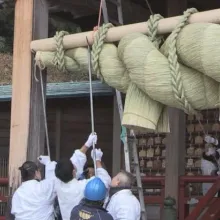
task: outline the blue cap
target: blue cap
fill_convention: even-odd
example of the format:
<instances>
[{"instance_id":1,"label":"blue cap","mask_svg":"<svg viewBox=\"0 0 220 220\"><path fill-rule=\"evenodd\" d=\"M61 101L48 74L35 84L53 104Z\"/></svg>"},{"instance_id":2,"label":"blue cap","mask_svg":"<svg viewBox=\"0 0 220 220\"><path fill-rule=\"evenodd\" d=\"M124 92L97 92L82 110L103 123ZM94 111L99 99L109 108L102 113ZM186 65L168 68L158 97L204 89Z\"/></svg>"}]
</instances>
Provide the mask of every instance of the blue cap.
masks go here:
<instances>
[{"instance_id":1,"label":"blue cap","mask_svg":"<svg viewBox=\"0 0 220 220\"><path fill-rule=\"evenodd\" d=\"M84 193L85 198L91 201L103 201L105 198L107 191L105 185L100 178L96 177L95 178L89 181L86 186Z\"/></svg>"}]
</instances>

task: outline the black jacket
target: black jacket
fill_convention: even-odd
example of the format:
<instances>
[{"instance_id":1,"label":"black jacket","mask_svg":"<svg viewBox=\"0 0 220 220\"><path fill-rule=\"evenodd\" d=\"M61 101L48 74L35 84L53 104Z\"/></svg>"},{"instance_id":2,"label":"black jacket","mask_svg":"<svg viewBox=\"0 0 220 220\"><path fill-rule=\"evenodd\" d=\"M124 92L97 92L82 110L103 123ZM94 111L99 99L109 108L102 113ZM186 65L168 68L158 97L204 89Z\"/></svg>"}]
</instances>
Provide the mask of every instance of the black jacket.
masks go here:
<instances>
[{"instance_id":1,"label":"black jacket","mask_svg":"<svg viewBox=\"0 0 220 220\"><path fill-rule=\"evenodd\" d=\"M84 203L82 203L75 207L74 207L71 213L71 217L70 220L106 220L113 220L113 217L103 208L99 206L96 206Z\"/></svg>"}]
</instances>

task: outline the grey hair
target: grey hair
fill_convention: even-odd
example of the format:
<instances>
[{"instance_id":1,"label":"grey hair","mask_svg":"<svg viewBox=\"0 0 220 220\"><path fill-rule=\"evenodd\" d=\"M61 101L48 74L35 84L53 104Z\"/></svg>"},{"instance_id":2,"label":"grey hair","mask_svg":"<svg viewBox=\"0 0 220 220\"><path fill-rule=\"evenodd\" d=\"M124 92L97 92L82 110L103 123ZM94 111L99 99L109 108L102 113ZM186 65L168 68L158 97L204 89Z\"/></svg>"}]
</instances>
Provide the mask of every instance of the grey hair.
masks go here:
<instances>
[{"instance_id":1,"label":"grey hair","mask_svg":"<svg viewBox=\"0 0 220 220\"><path fill-rule=\"evenodd\" d=\"M130 173L126 171L122 170L118 173L118 174L119 186L122 187L131 188L134 182L134 176Z\"/></svg>"}]
</instances>

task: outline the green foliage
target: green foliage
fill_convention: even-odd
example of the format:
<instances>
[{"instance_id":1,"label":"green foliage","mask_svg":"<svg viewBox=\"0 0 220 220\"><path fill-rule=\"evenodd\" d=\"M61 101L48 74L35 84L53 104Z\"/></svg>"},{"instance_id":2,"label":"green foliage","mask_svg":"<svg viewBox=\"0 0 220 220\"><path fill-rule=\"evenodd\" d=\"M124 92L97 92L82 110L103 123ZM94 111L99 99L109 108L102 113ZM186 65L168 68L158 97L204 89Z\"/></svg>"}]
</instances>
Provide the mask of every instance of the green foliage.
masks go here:
<instances>
[{"instance_id":1,"label":"green foliage","mask_svg":"<svg viewBox=\"0 0 220 220\"><path fill-rule=\"evenodd\" d=\"M1 4L1 0L0 1L0 53L5 52L12 52L13 50L13 44L14 24L14 4L15 0L4 0L4 3ZM66 31L70 33L76 33L81 32L81 31L80 27L73 22L67 20L61 17L61 16L50 14L49 19L49 37L53 37L55 35L56 31L60 31L62 30Z\"/></svg>"},{"instance_id":2,"label":"green foliage","mask_svg":"<svg viewBox=\"0 0 220 220\"><path fill-rule=\"evenodd\" d=\"M0 5L0 52L12 52L13 42L14 16L14 0L5 0L3 4Z\"/></svg>"}]
</instances>

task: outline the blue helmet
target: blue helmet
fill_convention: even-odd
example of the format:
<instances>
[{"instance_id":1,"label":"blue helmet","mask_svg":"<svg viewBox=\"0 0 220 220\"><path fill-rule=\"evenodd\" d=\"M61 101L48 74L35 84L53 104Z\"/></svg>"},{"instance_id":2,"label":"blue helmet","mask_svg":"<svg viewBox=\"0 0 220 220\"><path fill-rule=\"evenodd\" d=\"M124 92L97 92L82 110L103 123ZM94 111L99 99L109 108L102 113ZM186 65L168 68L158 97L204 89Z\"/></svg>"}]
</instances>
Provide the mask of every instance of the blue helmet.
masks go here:
<instances>
[{"instance_id":1,"label":"blue helmet","mask_svg":"<svg viewBox=\"0 0 220 220\"><path fill-rule=\"evenodd\" d=\"M96 177L95 178L89 181L86 186L84 193L84 197L89 200L92 201L103 201L105 198L107 191L105 185L100 178Z\"/></svg>"}]
</instances>

